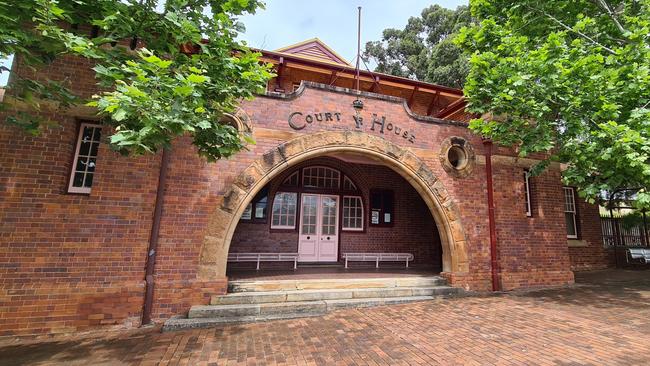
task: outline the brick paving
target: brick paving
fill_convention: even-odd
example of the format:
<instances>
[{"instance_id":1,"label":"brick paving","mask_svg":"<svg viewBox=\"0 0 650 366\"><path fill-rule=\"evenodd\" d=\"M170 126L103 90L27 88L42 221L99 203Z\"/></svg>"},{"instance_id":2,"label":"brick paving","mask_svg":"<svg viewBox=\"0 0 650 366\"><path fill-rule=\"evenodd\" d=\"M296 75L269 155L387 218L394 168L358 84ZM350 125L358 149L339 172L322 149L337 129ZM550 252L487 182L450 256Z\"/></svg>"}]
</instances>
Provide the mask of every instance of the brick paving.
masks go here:
<instances>
[{"instance_id":1,"label":"brick paving","mask_svg":"<svg viewBox=\"0 0 650 366\"><path fill-rule=\"evenodd\" d=\"M650 365L650 271L602 271L577 275L579 285L569 288L514 293L498 296L458 298L412 304L335 312L321 317L253 324L226 326L214 329L160 333L153 331L124 332L96 337L71 337L42 342L18 345L5 342L0 348L0 365L45 365L49 364L78 365L423 365Z\"/></svg>"}]
</instances>

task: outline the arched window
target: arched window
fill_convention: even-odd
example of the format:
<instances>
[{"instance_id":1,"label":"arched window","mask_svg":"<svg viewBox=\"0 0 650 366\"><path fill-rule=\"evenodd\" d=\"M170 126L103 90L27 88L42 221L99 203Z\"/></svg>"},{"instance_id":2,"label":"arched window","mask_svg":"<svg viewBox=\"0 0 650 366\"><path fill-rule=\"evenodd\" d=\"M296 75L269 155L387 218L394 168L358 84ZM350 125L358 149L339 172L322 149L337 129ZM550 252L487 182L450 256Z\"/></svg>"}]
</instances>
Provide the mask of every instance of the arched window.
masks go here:
<instances>
[{"instance_id":1,"label":"arched window","mask_svg":"<svg viewBox=\"0 0 650 366\"><path fill-rule=\"evenodd\" d=\"M358 189L357 187L347 175L345 177L344 175L343 188L344 190L349 191L357 191Z\"/></svg>"},{"instance_id":2,"label":"arched window","mask_svg":"<svg viewBox=\"0 0 650 366\"><path fill-rule=\"evenodd\" d=\"M303 169L303 178L302 182L304 187L315 188L338 189L340 188L340 174L338 170L322 166L315 166L311 167L307 167Z\"/></svg>"},{"instance_id":3,"label":"arched window","mask_svg":"<svg viewBox=\"0 0 650 366\"><path fill-rule=\"evenodd\" d=\"M299 178L299 173L297 170L291 174L286 178L284 180L282 183L282 186L296 187L298 186Z\"/></svg>"},{"instance_id":4,"label":"arched window","mask_svg":"<svg viewBox=\"0 0 650 366\"><path fill-rule=\"evenodd\" d=\"M241 121L236 117L230 114L225 114L221 117L220 122L221 124L228 125L236 129L238 132L242 132L243 128L243 125Z\"/></svg>"}]
</instances>

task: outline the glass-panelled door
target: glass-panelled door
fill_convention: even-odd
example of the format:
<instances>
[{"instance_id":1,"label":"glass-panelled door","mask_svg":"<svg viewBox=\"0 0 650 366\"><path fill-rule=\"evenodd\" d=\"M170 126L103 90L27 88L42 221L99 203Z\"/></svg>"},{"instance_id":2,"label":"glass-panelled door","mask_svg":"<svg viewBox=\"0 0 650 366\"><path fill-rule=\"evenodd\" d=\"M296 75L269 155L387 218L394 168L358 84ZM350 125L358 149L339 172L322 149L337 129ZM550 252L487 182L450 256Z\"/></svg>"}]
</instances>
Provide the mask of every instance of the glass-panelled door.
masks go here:
<instances>
[{"instance_id":1,"label":"glass-panelled door","mask_svg":"<svg viewBox=\"0 0 650 366\"><path fill-rule=\"evenodd\" d=\"M299 257L299 261L306 262L314 262L318 261L318 256L319 252L318 247L318 222L319 196L312 194L302 194L300 232L298 249Z\"/></svg>"},{"instance_id":2,"label":"glass-panelled door","mask_svg":"<svg viewBox=\"0 0 650 366\"><path fill-rule=\"evenodd\" d=\"M301 216L299 242L298 249L300 262L336 262L338 258L338 196L329 195L303 194L301 202Z\"/></svg>"}]
</instances>

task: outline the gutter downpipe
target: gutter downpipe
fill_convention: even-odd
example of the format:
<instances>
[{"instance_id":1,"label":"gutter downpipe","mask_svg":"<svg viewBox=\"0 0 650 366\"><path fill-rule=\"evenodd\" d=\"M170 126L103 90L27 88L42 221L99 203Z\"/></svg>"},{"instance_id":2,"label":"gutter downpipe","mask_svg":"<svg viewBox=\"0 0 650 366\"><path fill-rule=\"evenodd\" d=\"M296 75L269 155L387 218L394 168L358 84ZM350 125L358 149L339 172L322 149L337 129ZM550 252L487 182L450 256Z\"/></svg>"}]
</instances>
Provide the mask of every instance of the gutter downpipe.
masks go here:
<instances>
[{"instance_id":1,"label":"gutter downpipe","mask_svg":"<svg viewBox=\"0 0 650 366\"><path fill-rule=\"evenodd\" d=\"M487 193L488 213L490 240L491 270L492 284L492 291L501 291L501 285L499 279L500 268L499 267L497 253L497 241L495 215L495 207L493 191L492 156L492 150L493 144L490 139L483 139L483 143L485 148L486 170Z\"/></svg>"},{"instance_id":2,"label":"gutter downpipe","mask_svg":"<svg viewBox=\"0 0 650 366\"><path fill-rule=\"evenodd\" d=\"M162 213L165 187L166 187L167 173L170 154L168 148L164 148L162 153L156 197L152 226L146 260L145 281L145 293L141 325L146 325L151 323L151 317L153 302L154 284L154 274L156 258Z\"/></svg>"}]
</instances>

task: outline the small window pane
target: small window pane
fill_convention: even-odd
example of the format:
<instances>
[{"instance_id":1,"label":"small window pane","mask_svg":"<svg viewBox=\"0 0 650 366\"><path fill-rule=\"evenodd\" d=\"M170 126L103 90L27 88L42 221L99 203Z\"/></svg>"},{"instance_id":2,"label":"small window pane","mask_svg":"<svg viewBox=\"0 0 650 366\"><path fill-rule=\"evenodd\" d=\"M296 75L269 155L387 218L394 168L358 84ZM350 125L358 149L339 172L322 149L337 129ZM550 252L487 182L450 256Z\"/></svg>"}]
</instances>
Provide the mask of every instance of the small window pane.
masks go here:
<instances>
[{"instance_id":1,"label":"small window pane","mask_svg":"<svg viewBox=\"0 0 650 366\"><path fill-rule=\"evenodd\" d=\"M74 174L73 185L75 187L82 187L84 179L84 173L82 172L78 172Z\"/></svg>"},{"instance_id":2,"label":"small window pane","mask_svg":"<svg viewBox=\"0 0 650 366\"><path fill-rule=\"evenodd\" d=\"M571 237L571 236L575 236L578 234L577 233L574 220L574 215L571 213L566 212L565 214L565 218L567 229L567 235Z\"/></svg>"},{"instance_id":3,"label":"small window pane","mask_svg":"<svg viewBox=\"0 0 650 366\"><path fill-rule=\"evenodd\" d=\"M77 162L76 169L78 171L83 172L86 170L88 158L86 157L79 157Z\"/></svg>"},{"instance_id":4,"label":"small window pane","mask_svg":"<svg viewBox=\"0 0 650 366\"><path fill-rule=\"evenodd\" d=\"M343 189L345 190L352 191L356 191L357 189L356 185L346 176L344 178Z\"/></svg>"},{"instance_id":5,"label":"small window pane","mask_svg":"<svg viewBox=\"0 0 650 366\"><path fill-rule=\"evenodd\" d=\"M295 217L297 201L297 193L278 192L274 198L272 210L272 227L285 228L291 228L295 227Z\"/></svg>"},{"instance_id":6,"label":"small window pane","mask_svg":"<svg viewBox=\"0 0 650 366\"><path fill-rule=\"evenodd\" d=\"M93 156L97 156L98 153L99 143L97 142L93 143L92 142L92 146L90 151L90 155Z\"/></svg>"},{"instance_id":7,"label":"small window pane","mask_svg":"<svg viewBox=\"0 0 650 366\"><path fill-rule=\"evenodd\" d=\"M90 188L91 186L92 188L93 174L87 173L89 174L86 174L85 182L84 183L84 187Z\"/></svg>"},{"instance_id":8,"label":"small window pane","mask_svg":"<svg viewBox=\"0 0 650 366\"><path fill-rule=\"evenodd\" d=\"M361 197L349 197L347 196L343 198L343 230L363 230L363 223L362 219L363 217L362 202Z\"/></svg>"},{"instance_id":9,"label":"small window pane","mask_svg":"<svg viewBox=\"0 0 650 366\"><path fill-rule=\"evenodd\" d=\"M93 132L94 128L93 127L86 126L83 130L83 134L82 141L86 142L92 140Z\"/></svg>"},{"instance_id":10,"label":"small window pane","mask_svg":"<svg viewBox=\"0 0 650 366\"><path fill-rule=\"evenodd\" d=\"M266 216L267 201L267 197L264 197L264 198L257 202L255 206L255 218L265 218Z\"/></svg>"},{"instance_id":11,"label":"small window pane","mask_svg":"<svg viewBox=\"0 0 650 366\"><path fill-rule=\"evenodd\" d=\"M91 143L89 142L82 142L81 145L80 152L79 150L79 155L88 155L90 151Z\"/></svg>"},{"instance_id":12,"label":"small window pane","mask_svg":"<svg viewBox=\"0 0 650 366\"><path fill-rule=\"evenodd\" d=\"M282 185L285 186L298 186L298 171L297 171L293 173L283 181Z\"/></svg>"},{"instance_id":13,"label":"small window pane","mask_svg":"<svg viewBox=\"0 0 650 366\"><path fill-rule=\"evenodd\" d=\"M96 160L95 158L91 158L88 160L87 171L90 172L94 172L96 165Z\"/></svg>"}]
</instances>

